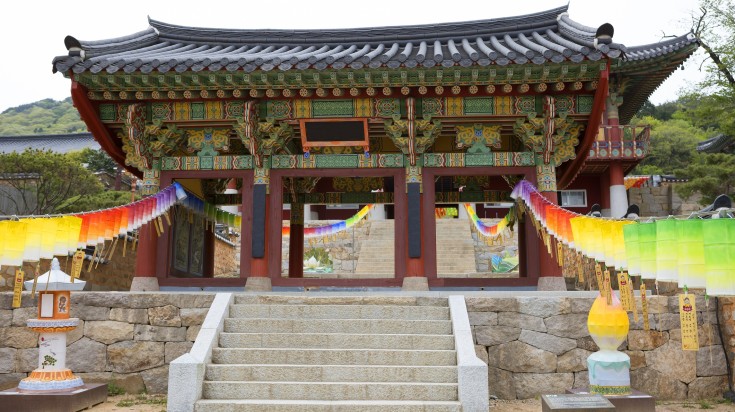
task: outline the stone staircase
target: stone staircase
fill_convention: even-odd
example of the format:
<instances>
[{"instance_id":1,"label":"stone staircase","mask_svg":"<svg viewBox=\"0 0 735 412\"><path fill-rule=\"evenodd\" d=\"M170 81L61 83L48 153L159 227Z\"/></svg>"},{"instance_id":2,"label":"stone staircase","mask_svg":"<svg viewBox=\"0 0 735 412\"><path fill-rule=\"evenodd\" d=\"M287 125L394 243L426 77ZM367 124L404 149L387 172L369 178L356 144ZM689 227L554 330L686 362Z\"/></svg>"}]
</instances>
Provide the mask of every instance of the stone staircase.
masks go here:
<instances>
[{"instance_id":1,"label":"stone staircase","mask_svg":"<svg viewBox=\"0 0 735 412\"><path fill-rule=\"evenodd\" d=\"M391 277L395 273L394 224L394 220L379 220L370 222L370 232L369 236L362 244L357 263L355 273L360 274L387 275L385 277Z\"/></svg>"},{"instance_id":2,"label":"stone staircase","mask_svg":"<svg viewBox=\"0 0 735 412\"><path fill-rule=\"evenodd\" d=\"M457 358L447 298L345 296L329 297L273 296L242 295L236 297L219 338L219 346L213 349L211 364L207 365L201 400L196 402L195 411L202 412L247 411L432 411L459 411Z\"/></svg>"},{"instance_id":3,"label":"stone staircase","mask_svg":"<svg viewBox=\"0 0 735 412\"><path fill-rule=\"evenodd\" d=\"M474 246L468 220L464 218L462 219L437 219L436 223L437 243L436 247L437 259L437 276L442 277L464 276L476 273L476 262Z\"/></svg>"}]
</instances>

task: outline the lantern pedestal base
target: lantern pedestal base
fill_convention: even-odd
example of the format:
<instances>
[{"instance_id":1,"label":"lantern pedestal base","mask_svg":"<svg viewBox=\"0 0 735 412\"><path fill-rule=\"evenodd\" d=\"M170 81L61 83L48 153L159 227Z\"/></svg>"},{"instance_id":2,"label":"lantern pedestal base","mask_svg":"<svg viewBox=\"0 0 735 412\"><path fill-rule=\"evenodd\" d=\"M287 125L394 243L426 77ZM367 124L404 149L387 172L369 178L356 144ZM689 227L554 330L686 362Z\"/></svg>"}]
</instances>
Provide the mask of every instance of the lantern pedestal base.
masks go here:
<instances>
[{"instance_id":1,"label":"lantern pedestal base","mask_svg":"<svg viewBox=\"0 0 735 412\"><path fill-rule=\"evenodd\" d=\"M69 390L59 391L26 392L16 388L0 391L0 404L4 410L19 412L29 412L59 410L60 411L70 411L74 412L90 408L107 400L107 384L86 384L80 387Z\"/></svg>"},{"instance_id":2,"label":"lantern pedestal base","mask_svg":"<svg viewBox=\"0 0 735 412\"><path fill-rule=\"evenodd\" d=\"M540 291L565 291L567 290L565 278L560 276L541 277L538 279L537 290Z\"/></svg>"},{"instance_id":3,"label":"lantern pedestal base","mask_svg":"<svg viewBox=\"0 0 735 412\"><path fill-rule=\"evenodd\" d=\"M616 412L655 412L655 398L648 394L633 389L629 395L615 396L605 396L615 407ZM580 388L567 389L567 393L574 394L589 394L589 390Z\"/></svg>"},{"instance_id":4,"label":"lantern pedestal base","mask_svg":"<svg viewBox=\"0 0 735 412\"><path fill-rule=\"evenodd\" d=\"M246 281L245 291L272 291L272 285L270 277L248 277Z\"/></svg>"},{"instance_id":5,"label":"lantern pedestal base","mask_svg":"<svg viewBox=\"0 0 735 412\"><path fill-rule=\"evenodd\" d=\"M130 291L137 291L135 292L144 291L159 291L159 285L157 277L134 277L131 284Z\"/></svg>"},{"instance_id":6,"label":"lantern pedestal base","mask_svg":"<svg viewBox=\"0 0 735 412\"><path fill-rule=\"evenodd\" d=\"M589 373L590 392L607 396L612 395L628 395L631 393L630 384L630 359L628 355L619 351L601 350L590 355L587 360L587 364Z\"/></svg>"}]
</instances>

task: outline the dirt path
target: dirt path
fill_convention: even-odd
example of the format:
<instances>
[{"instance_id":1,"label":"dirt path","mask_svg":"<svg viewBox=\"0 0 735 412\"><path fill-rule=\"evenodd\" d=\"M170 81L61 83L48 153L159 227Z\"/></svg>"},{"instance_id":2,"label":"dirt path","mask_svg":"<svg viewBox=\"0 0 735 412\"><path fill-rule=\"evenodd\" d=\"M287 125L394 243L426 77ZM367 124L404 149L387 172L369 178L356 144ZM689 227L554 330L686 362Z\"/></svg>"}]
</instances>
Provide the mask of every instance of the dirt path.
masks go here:
<instances>
[{"instance_id":1,"label":"dirt path","mask_svg":"<svg viewBox=\"0 0 735 412\"><path fill-rule=\"evenodd\" d=\"M90 411L99 412L166 412L166 396L148 395L118 395L108 397L107 402L93 407ZM723 399L716 400L681 402L662 402L656 405L656 412L679 412L701 410L709 410L715 412L735 412L735 405ZM538 412L541 408L540 400L536 399L510 401L502 400L490 401L490 412Z\"/></svg>"}]
</instances>

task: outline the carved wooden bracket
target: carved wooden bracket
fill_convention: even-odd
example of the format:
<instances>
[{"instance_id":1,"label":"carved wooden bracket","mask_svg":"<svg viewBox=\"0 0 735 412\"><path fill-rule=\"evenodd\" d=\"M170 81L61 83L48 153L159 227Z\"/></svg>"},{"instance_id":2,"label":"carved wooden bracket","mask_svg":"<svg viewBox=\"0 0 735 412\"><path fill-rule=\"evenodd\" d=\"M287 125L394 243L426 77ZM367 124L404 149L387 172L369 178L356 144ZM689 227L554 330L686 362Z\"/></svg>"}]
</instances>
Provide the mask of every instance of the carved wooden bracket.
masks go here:
<instances>
[{"instance_id":1,"label":"carved wooden bracket","mask_svg":"<svg viewBox=\"0 0 735 412\"><path fill-rule=\"evenodd\" d=\"M409 156L409 161L412 166L416 165L417 154L425 153L423 152L432 145L441 132L441 125L440 121L436 119L432 121L430 116L426 116L422 119L416 121L415 106L415 98L406 98L407 112L406 120L401 119L400 115L393 115L392 118L384 121L385 128L389 137L398 148L405 154ZM423 134L419 138L416 137L417 130Z\"/></svg>"},{"instance_id":2,"label":"carved wooden bracket","mask_svg":"<svg viewBox=\"0 0 735 412\"><path fill-rule=\"evenodd\" d=\"M567 118L567 111L556 113L553 96L545 96L543 117L537 118L535 113L530 113L526 119L519 119L514 126L514 132L528 148L540 156L543 164L557 166L566 161L572 159L576 156L574 149L579 142L578 137L583 128L583 126Z\"/></svg>"},{"instance_id":3,"label":"carved wooden bracket","mask_svg":"<svg viewBox=\"0 0 735 412\"><path fill-rule=\"evenodd\" d=\"M263 163L263 156L271 155L284 146L286 140L293 135L293 128L285 122L277 122L271 118L267 118L264 122L259 121L257 114L257 103L253 101L247 101L245 105L243 117L235 127L236 132L249 152L254 156L256 168L262 167Z\"/></svg>"},{"instance_id":4,"label":"carved wooden bracket","mask_svg":"<svg viewBox=\"0 0 735 412\"><path fill-rule=\"evenodd\" d=\"M219 155L219 150L228 150L230 131L229 129L217 129L207 128L205 129L191 130L187 132L188 144L188 148L187 149L189 153L197 152L199 156L214 156Z\"/></svg>"},{"instance_id":5,"label":"carved wooden bracket","mask_svg":"<svg viewBox=\"0 0 735 412\"><path fill-rule=\"evenodd\" d=\"M456 147L460 149L469 147L468 153L481 154L486 154L490 153L489 147L500 148L501 144L500 125L489 125L477 123L471 126L459 125L454 128L457 133L456 140Z\"/></svg>"},{"instance_id":6,"label":"carved wooden bracket","mask_svg":"<svg viewBox=\"0 0 735 412\"><path fill-rule=\"evenodd\" d=\"M180 149L185 139L185 133L174 125L164 126L160 119L153 120L151 124L146 123L146 109L144 104L134 104L129 106L125 121L126 136L132 149L126 151L126 164L132 165L145 170L152 167L154 159L170 155Z\"/></svg>"}]
</instances>

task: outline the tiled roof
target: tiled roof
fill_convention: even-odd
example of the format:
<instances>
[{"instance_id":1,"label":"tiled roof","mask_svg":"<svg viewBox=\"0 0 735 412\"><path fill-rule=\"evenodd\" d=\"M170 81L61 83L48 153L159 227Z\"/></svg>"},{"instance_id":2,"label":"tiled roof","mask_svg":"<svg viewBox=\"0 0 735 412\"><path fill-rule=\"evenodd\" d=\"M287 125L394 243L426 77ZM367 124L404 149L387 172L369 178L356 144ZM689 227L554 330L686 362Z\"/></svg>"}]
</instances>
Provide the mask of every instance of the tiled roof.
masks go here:
<instances>
[{"instance_id":1,"label":"tiled roof","mask_svg":"<svg viewBox=\"0 0 735 412\"><path fill-rule=\"evenodd\" d=\"M66 153L76 151L80 151L85 148L100 149L99 145L95 140L91 133L77 133L75 134L47 135L7 136L0 136L0 153L21 152L27 149L49 150L59 153Z\"/></svg>"},{"instance_id":2,"label":"tiled roof","mask_svg":"<svg viewBox=\"0 0 735 412\"><path fill-rule=\"evenodd\" d=\"M241 30L183 27L149 19L149 29L124 37L98 41L79 41L69 35L65 41L69 54L54 58L53 71L81 73L149 72L220 71L291 70L360 68L371 68L481 66L572 61L599 60L605 57L617 58L630 51L608 38L595 41L597 28L586 26L569 19L566 6L522 16L454 23L408 26L321 30ZM632 49L634 58L644 59L659 53L665 53L677 45L665 46L655 45Z\"/></svg>"},{"instance_id":3,"label":"tiled roof","mask_svg":"<svg viewBox=\"0 0 735 412\"><path fill-rule=\"evenodd\" d=\"M698 143L696 149L698 152L711 153L716 153L727 152L731 151L735 149L735 139L731 136L723 134L718 134L718 135Z\"/></svg>"}]
</instances>

